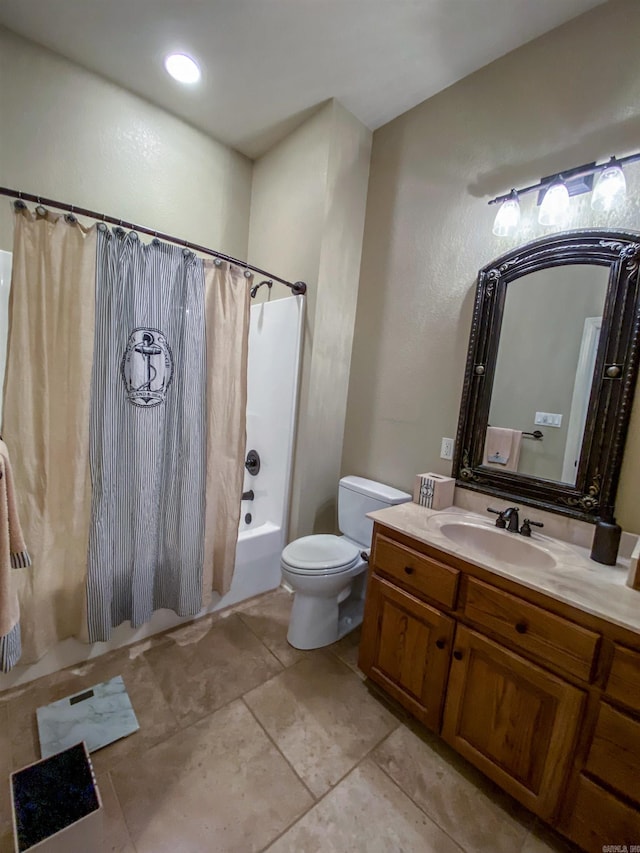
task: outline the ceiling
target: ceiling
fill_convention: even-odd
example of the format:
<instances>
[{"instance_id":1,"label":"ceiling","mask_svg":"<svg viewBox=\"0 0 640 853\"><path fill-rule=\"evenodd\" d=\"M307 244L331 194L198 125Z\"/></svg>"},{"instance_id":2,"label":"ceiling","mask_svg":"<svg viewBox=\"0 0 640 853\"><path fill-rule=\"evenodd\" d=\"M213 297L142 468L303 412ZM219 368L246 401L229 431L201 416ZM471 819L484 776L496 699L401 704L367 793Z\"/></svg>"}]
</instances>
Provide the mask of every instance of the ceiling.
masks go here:
<instances>
[{"instance_id":1,"label":"ceiling","mask_svg":"<svg viewBox=\"0 0 640 853\"><path fill-rule=\"evenodd\" d=\"M0 23L153 102L251 158L260 156L329 98L335 97L372 131L460 79L515 48L599 4L602 0L295 0L31 0L1 0ZM198 86L186 88L170 79L161 64L165 54L175 51L188 53L199 61L204 77Z\"/></svg>"}]
</instances>

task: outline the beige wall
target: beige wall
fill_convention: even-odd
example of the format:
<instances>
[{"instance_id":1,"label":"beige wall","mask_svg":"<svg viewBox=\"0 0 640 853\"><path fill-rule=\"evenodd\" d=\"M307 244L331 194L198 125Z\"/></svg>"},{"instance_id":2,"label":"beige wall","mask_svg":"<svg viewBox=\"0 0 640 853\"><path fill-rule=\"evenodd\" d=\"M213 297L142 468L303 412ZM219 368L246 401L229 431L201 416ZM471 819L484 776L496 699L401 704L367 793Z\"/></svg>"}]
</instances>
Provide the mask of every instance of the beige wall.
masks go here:
<instances>
[{"instance_id":1,"label":"beige wall","mask_svg":"<svg viewBox=\"0 0 640 853\"><path fill-rule=\"evenodd\" d=\"M0 28L0 120L2 124L0 155L0 185L77 204L222 250L237 257L246 257L252 170L251 161L149 103L42 48ZM0 198L0 248L12 249L12 221L8 199Z\"/></svg>"},{"instance_id":2,"label":"beige wall","mask_svg":"<svg viewBox=\"0 0 640 853\"><path fill-rule=\"evenodd\" d=\"M249 252L249 261L293 280L303 279L309 285L290 520L289 539L319 531L326 532L335 528L335 504L340 468L349 371L358 286L371 140L371 133L338 103L333 100L254 165ZM286 295L282 288L274 288L269 298ZM267 294L265 287L260 293L264 299Z\"/></svg>"},{"instance_id":3,"label":"beige wall","mask_svg":"<svg viewBox=\"0 0 640 853\"><path fill-rule=\"evenodd\" d=\"M365 475L409 490L416 472L450 473L450 463L439 458L441 436L455 437L477 269L515 245L546 233L534 220L534 196L523 198L524 226L517 240L496 239L490 232L495 209L485 204L489 198L564 168L637 150L640 137L640 82L637 34L640 30L640 4L632 0L614 0L500 59L378 130L374 135L361 275L341 472ZM635 405L618 496L618 517L624 527L640 533L640 503L637 499L637 483L640 476L640 405ZM619 226L640 229L640 165L628 167L629 198L623 210L610 216L593 214L584 195L578 202L570 227Z\"/></svg>"}]
</instances>

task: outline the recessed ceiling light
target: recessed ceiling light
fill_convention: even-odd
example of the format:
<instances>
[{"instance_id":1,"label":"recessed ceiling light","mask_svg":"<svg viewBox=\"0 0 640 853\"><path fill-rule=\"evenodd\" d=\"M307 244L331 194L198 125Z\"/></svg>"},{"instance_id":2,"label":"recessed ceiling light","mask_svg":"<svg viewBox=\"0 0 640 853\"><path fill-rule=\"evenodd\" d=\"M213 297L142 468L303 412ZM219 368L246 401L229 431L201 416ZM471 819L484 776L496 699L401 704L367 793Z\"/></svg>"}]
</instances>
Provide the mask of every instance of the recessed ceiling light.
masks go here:
<instances>
[{"instance_id":1,"label":"recessed ceiling light","mask_svg":"<svg viewBox=\"0 0 640 853\"><path fill-rule=\"evenodd\" d=\"M171 54L166 57L164 62L166 70L173 78L182 83L189 84L197 83L200 79L201 75L200 69L197 63L190 57L184 54Z\"/></svg>"}]
</instances>

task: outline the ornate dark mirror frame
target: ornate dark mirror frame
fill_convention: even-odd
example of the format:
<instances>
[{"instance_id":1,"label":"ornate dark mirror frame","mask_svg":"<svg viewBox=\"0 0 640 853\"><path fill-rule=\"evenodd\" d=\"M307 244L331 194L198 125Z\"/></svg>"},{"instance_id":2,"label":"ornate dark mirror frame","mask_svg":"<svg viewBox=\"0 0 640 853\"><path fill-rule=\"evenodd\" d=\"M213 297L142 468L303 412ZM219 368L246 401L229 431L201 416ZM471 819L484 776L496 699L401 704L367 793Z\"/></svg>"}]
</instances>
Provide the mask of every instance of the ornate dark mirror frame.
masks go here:
<instances>
[{"instance_id":1,"label":"ornate dark mirror frame","mask_svg":"<svg viewBox=\"0 0 640 853\"><path fill-rule=\"evenodd\" d=\"M595 516L612 517L640 355L640 233L594 229L563 232L537 240L506 253L480 270L478 277L453 467L457 485L588 521L595 521ZM491 400L506 293L510 282L540 269L571 264L593 264L609 267L609 279L581 452L575 485L540 479L515 472L491 470L481 465Z\"/></svg>"}]
</instances>

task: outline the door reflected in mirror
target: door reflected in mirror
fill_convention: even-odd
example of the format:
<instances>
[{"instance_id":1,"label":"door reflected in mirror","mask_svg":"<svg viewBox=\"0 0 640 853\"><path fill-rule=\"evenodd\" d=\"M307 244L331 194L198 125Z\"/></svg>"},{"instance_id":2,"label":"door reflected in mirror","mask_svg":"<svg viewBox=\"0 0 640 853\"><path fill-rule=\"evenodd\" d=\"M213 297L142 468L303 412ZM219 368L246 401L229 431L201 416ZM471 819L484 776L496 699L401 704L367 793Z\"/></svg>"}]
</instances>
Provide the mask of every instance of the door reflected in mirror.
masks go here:
<instances>
[{"instance_id":1,"label":"door reflected in mirror","mask_svg":"<svg viewBox=\"0 0 640 853\"><path fill-rule=\"evenodd\" d=\"M593 375L609 275L608 266L573 264L542 269L508 282L506 289L504 307L489 414L489 428L485 442L482 466L496 470L506 470L546 480L575 484L593 380Z\"/></svg>"}]
</instances>

